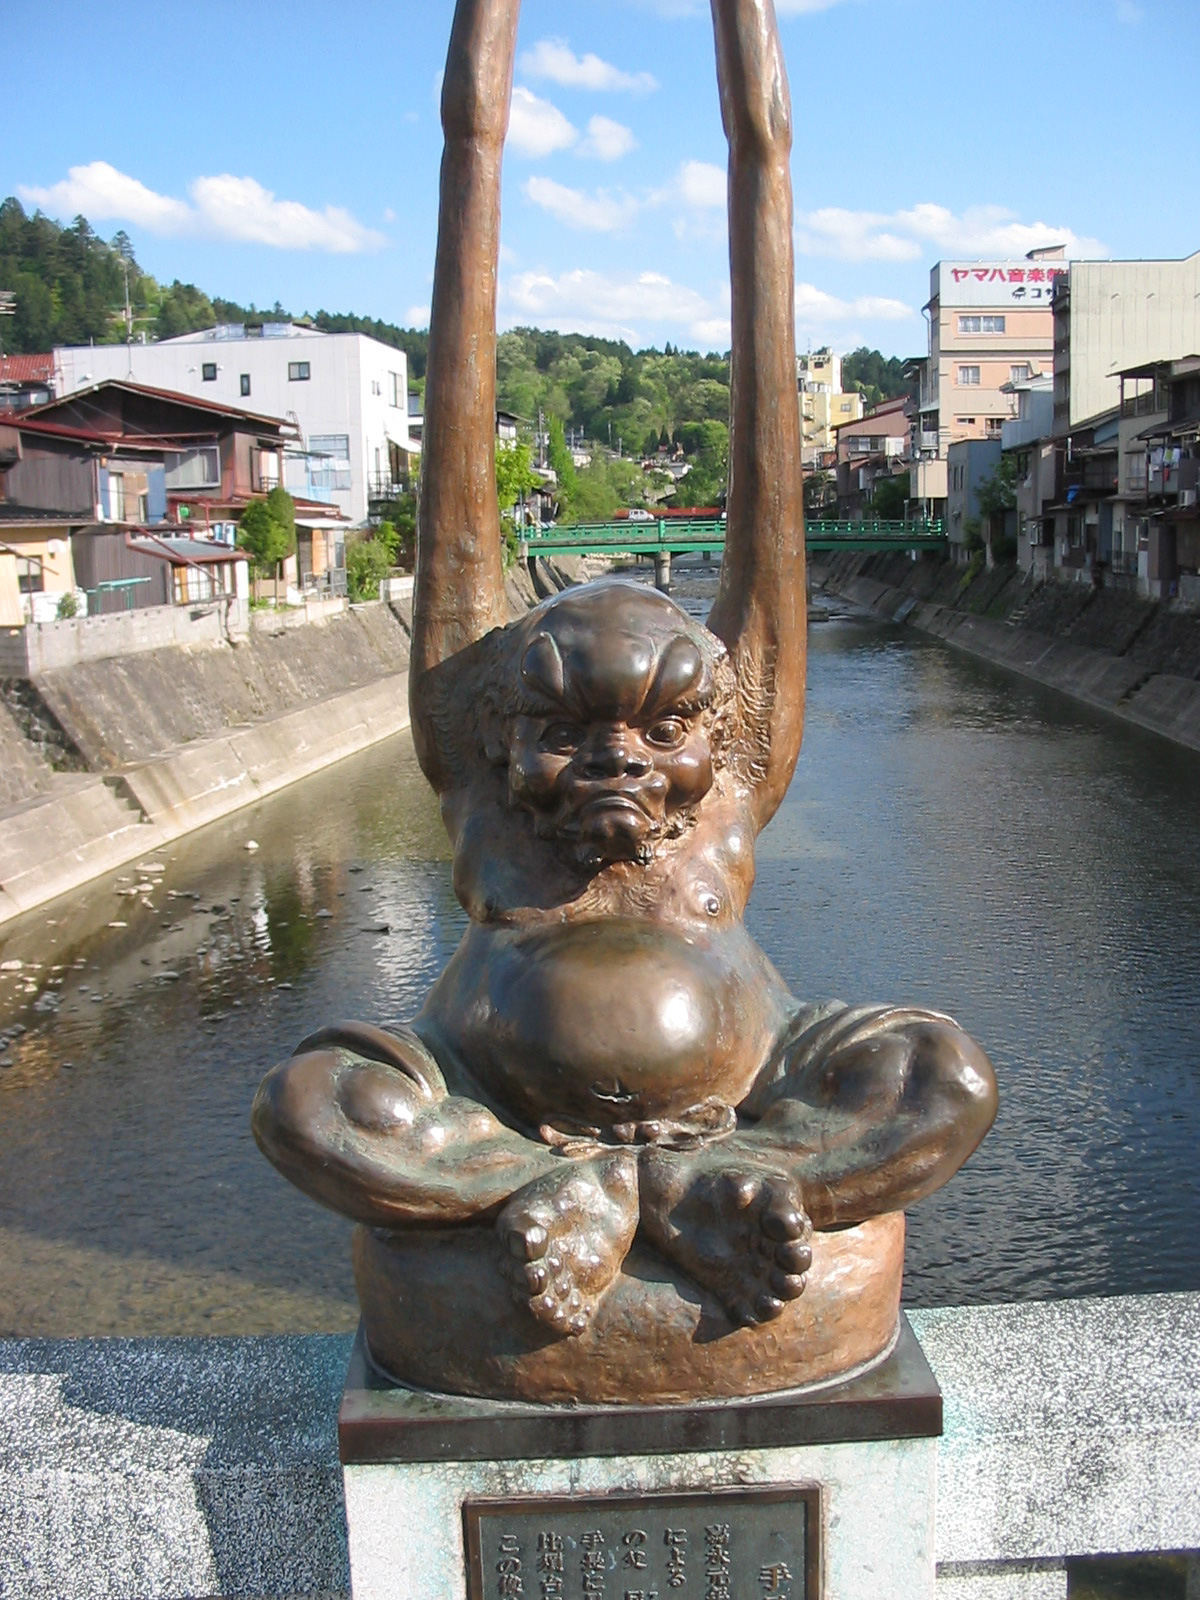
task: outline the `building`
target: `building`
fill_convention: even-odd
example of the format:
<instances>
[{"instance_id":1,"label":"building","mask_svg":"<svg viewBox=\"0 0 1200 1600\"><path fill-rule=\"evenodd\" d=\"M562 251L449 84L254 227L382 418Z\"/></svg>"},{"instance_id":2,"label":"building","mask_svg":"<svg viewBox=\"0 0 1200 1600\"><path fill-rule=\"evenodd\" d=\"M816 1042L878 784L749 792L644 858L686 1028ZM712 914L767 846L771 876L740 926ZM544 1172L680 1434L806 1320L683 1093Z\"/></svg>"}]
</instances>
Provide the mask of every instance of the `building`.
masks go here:
<instances>
[{"instance_id":1,"label":"building","mask_svg":"<svg viewBox=\"0 0 1200 1600\"><path fill-rule=\"evenodd\" d=\"M1086 421L1120 405L1120 372L1148 363L1161 362L1200 347L1200 253L1178 260L1074 262L1056 281L1054 300L1054 433L1061 440Z\"/></svg>"},{"instance_id":2,"label":"building","mask_svg":"<svg viewBox=\"0 0 1200 1600\"><path fill-rule=\"evenodd\" d=\"M1011 386L1051 368L1054 356L1053 289L1068 270L1060 250L1032 252L1022 260L977 262L938 262L930 272L930 300L924 309L928 320L928 356L917 364L920 375L919 416L914 438L914 455L918 460L947 461L949 445L961 440L1000 440L1002 426L1013 414ZM923 474L922 487L913 486L919 497L936 501L945 490L942 473Z\"/></svg>"},{"instance_id":3,"label":"building","mask_svg":"<svg viewBox=\"0 0 1200 1600\"><path fill-rule=\"evenodd\" d=\"M23 607L30 620L49 620L63 592L74 591L90 612L162 603L161 584L146 586L147 574L160 577L159 563L205 568L209 579L180 580L172 597L181 602L202 597L222 568L241 561L232 551L237 521L245 507L280 483L298 435L294 423L124 381L108 381L0 423L0 535L14 561ZM292 583L344 592L344 521L330 503L302 497L296 501L297 551ZM104 542L104 560L86 548L114 529L121 537ZM152 567L126 558L139 539Z\"/></svg>"},{"instance_id":4,"label":"building","mask_svg":"<svg viewBox=\"0 0 1200 1600\"><path fill-rule=\"evenodd\" d=\"M859 419L847 422L836 429L837 516L841 519L854 521L870 514L877 481L882 477L892 477L907 470L910 438L910 401L905 395L881 403Z\"/></svg>"},{"instance_id":5,"label":"building","mask_svg":"<svg viewBox=\"0 0 1200 1600\"><path fill-rule=\"evenodd\" d=\"M958 440L949 446L947 457L946 531L952 557L964 562L973 547L982 548L984 532L978 494L980 485L994 474L1001 461L1001 439Z\"/></svg>"},{"instance_id":6,"label":"building","mask_svg":"<svg viewBox=\"0 0 1200 1600\"><path fill-rule=\"evenodd\" d=\"M857 391L843 392L841 380L841 358L827 346L816 351L797 355L797 379L800 398L802 434L802 465L807 468L817 468L836 448L836 427L863 417L863 398Z\"/></svg>"},{"instance_id":7,"label":"building","mask_svg":"<svg viewBox=\"0 0 1200 1600\"><path fill-rule=\"evenodd\" d=\"M1017 543L1017 560L1022 570L1044 579L1050 562L1051 543L1046 536L1046 508L1055 497L1055 449L1051 436L1053 413L1053 378L1047 372L1008 385L1017 406L1017 415L1004 423L1001 432L1002 458L1013 457L1016 501L1014 530Z\"/></svg>"},{"instance_id":8,"label":"building","mask_svg":"<svg viewBox=\"0 0 1200 1600\"><path fill-rule=\"evenodd\" d=\"M56 392L62 397L106 379L121 379L233 407L253 405L256 412L289 419L297 432L296 477L284 481L290 493L320 496L353 526L365 526L373 509L402 491L418 444L410 432L407 359L403 352L359 333L326 333L299 322L229 324L155 343L57 348L54 353Z\"/></svg>"},{"instance_id":9,"label":"building","mask_svg":"<svg viewBox=\"0 0 1200 1600\"><path fill-rule=\"evenodd\" d=\"M54 397L53 379L54 367L53 354L0 355L0 413L22 411L47 402Z\"/></svg>"},{"instance_id":10,"label":"building","mask_svg":"<svg viewBox=\"0 0 1200 1600\"><path fill-rule=\"evenodd\" d=\"M1114 523L1111 562L1114 575L1132 579L1141 592L1161 598L1177 595L1193 605L1200 601L1200 357L1194 354L1172 360L1148 363L1122 371L1120 380L1119 469L1118 508Z\"/></svg>"}]
</instances>

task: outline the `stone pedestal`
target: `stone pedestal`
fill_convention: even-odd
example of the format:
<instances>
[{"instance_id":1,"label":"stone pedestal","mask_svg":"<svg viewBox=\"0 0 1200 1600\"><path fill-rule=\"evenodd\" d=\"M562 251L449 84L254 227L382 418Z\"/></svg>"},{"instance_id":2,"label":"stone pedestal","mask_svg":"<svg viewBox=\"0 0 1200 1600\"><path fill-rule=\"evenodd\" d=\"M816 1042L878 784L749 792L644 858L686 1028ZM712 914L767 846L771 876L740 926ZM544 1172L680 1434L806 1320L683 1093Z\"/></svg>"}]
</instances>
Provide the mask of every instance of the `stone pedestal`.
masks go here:
<instances>
[{"instance_id":1,"label":"stone pedestal","mask_svg":"<svg viewBox=\"0 0 1200 1600\"><path fill-rule=\"evenodd\" d=\"M538 1600L544 1593L560 1600L646 1600L724 1595L739 1600L933 1600L936 1451L942 1423L941 1393L905 1319L888 1360L846 1383L754 1398L664 1406L568 1406L486 1401L389 1387L370 1370L360 1333L352 1359L339 1419L354 1600ZM561 1555L562 1587L544 1588ZM467 1583L472 1547L476 1575Z\"/></svg>"}]
</instances>

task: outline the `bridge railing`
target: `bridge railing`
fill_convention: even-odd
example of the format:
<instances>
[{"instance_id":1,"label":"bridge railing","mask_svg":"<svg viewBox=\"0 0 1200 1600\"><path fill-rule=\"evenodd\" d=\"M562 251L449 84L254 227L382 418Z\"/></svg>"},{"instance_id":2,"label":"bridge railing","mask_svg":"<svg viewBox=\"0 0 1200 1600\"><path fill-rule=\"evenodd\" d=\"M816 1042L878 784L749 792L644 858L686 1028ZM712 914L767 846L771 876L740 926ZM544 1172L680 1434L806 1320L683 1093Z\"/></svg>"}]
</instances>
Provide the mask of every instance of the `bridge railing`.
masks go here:
<instances>
[{"instance_id":1,"label":"bridge railing","mask_svg":"<svg viewBox=\"0 0 1200 1600\"><path fill-rule=\"evenodd\" d=\"M522 555L579 554L645 554L720 551L724 545L726 526L724 518L660 518L652 520L626 520L575 524L526 531L522 539ZM936 519L855 521L815 519L805 523L805 541L810 549L857 549L862 550L917 549L944 545L946 538L942 522Z\"/></svg>"}]
</instances>

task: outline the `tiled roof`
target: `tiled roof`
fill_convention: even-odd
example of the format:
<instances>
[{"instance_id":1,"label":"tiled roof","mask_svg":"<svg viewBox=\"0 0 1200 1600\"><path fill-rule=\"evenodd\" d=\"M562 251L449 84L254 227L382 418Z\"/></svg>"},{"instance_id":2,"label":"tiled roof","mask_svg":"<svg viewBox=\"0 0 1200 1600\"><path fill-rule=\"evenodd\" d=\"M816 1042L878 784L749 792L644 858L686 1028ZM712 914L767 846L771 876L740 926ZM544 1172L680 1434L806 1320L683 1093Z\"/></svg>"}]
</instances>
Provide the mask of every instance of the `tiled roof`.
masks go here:
<instances>
[{"instance_id":1,"label":"tiled roof","mask_svg":"<svg viewBox=\"0 0 1200 1600\"><path fill-rule=\"evenodd\" d=\"M52 379L54 367L53 354L8 355L0 356L0 383L7 382L27 383L36 382L48 382Z\"/></svg>"}]
</instances>

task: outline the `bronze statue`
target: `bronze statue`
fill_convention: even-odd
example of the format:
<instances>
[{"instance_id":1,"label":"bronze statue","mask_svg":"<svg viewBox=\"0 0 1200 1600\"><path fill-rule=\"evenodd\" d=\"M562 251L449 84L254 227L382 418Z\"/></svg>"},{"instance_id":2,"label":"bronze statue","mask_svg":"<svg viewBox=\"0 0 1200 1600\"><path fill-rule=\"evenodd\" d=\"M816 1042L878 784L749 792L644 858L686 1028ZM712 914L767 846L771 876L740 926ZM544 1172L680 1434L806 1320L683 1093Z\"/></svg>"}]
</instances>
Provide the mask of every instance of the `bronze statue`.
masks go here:
<instances>
[{"instance_id":1,"label":"bronze statue","mask_svg":"<svg viewBox=\"0 0 1200 1600\"><path fill-rule=\"evenodd\" d=\"M754 877L754 838L777 809L795 768L804 714L806 604L794 344L790 107L772 0L712 0L723 119L728 137L733 334L730 481L720 591L705 629L657 591L612 579L572 588L508 622L494 472L495 313L501 168L519 0L458 0L441 105L446 138L427 383L425 451L410 688L415 742L453 842L455 891L472 919L459 948L411 1025L390 1033L351 1023L317 1032L265 1079L254 1106L254 1132L267 1156L308 1194L359 1222L358 1278L372 1349L395 1371L397 1339L418 1379L522 1394L630 1398L688 1393L689 1378L589 1382L584 1353L603 1365L606 1338L594 1326L617 1279L650 1350L654 1274L725 1312L724 1332L787 1320L822 1240L839 1263L883 1252L893 1264L869 1338L848 1335L858 1312L831 1288L821 1313L834 1354L762 1373L769 1344L747 1345L734 1388L776 1388L876 1354L898 1295L902 1230L874 1225L943 1184L983 1138L996 1112L995 1078L984 1051L946 1016L917 1008L799 1004L741 921ZM416 1360L394 1304L428 1267L439 1285L426 1339L472 1304L458 1337L483 1342L506 1283L513 1298L499 1356L535 1364L521 1381L464 1375L462 1352L431 1370ZM432 1238L447 1262L467 1235L473 1240L469 1287L428 1262ZM635 1238L642 1268L624 1271Z\"/></svg>"}]
</instances>

